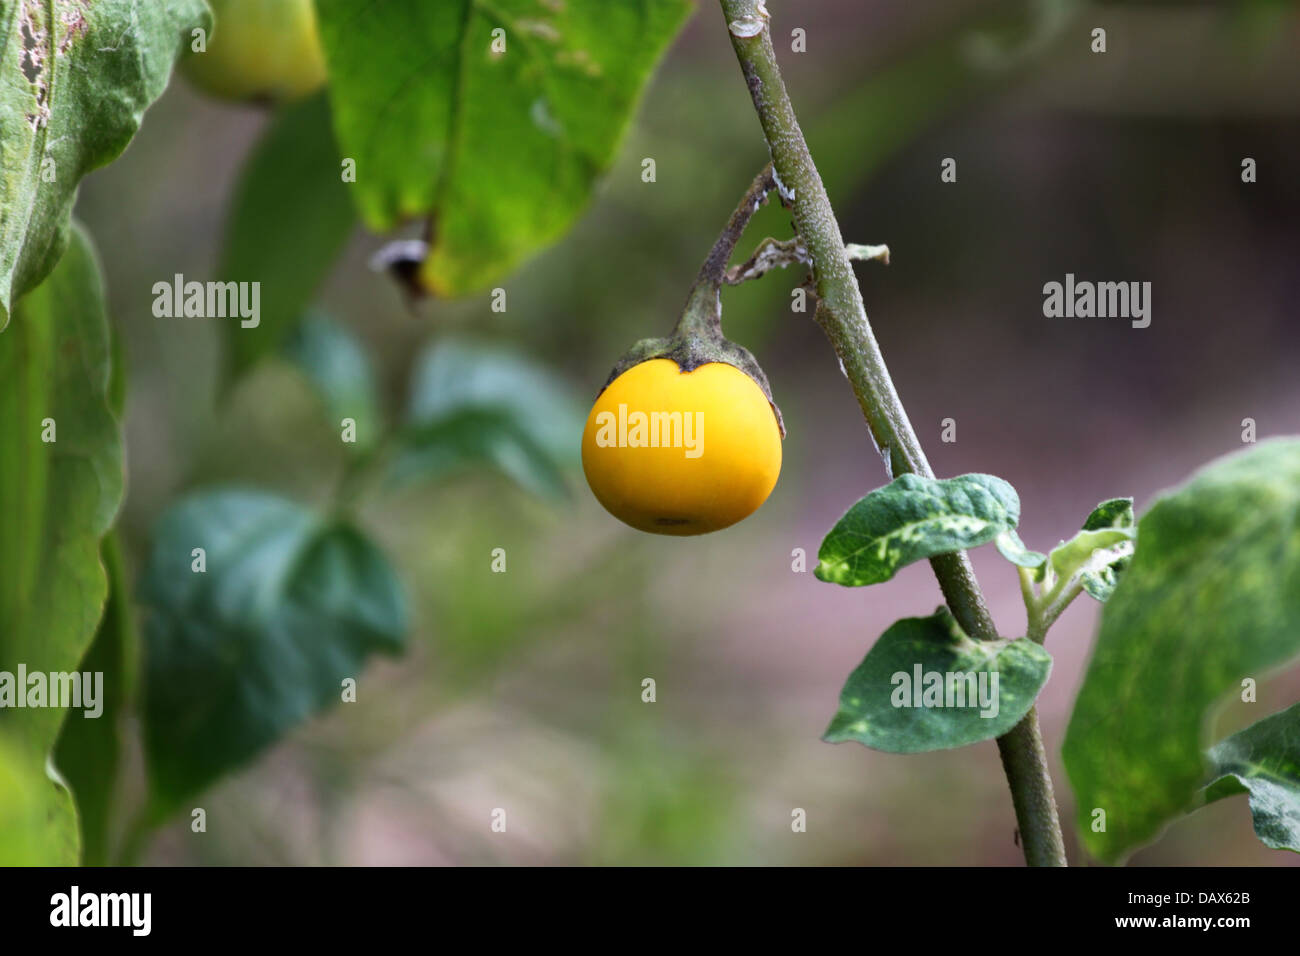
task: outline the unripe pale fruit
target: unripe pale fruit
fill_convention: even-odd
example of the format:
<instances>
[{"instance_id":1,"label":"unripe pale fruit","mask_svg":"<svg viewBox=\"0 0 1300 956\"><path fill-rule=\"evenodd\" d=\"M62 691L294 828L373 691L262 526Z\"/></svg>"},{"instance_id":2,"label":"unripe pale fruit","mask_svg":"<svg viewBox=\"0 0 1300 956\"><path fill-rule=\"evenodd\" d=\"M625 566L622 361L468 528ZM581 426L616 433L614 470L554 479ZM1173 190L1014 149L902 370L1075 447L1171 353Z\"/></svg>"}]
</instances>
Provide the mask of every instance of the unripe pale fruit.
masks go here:
<instances>
[{"instance_id":1,"label":"unripe pale fruit","mask_svg":"<svg viewBox=\"0 0 1300 956\"><path fill-rule=\"evenodd\" d=\"M671 535L691 535L715 531L736 523L759 508L774 488L781 466L782 432L768 395L744 370L723 362L707 362L685 373L672 358L653 358L621 372L599 395L586 423L582 445L583 470L594 495L611 514L638 530Z\"/></svg>"},{"instance_id":2,"label":"unripe pale fruit","mask_svg":"<svg viewBox=\"0 0 1300 956\"><path fill-rule=\"evenodd\" d=\"M206 92L223 99L283 101L299 98L319 89L326 80L326 69L312 0L209 0L215 22L205 52L192 52L182 60L182 68L191 81Z\"/></svg>"}]
</instances>

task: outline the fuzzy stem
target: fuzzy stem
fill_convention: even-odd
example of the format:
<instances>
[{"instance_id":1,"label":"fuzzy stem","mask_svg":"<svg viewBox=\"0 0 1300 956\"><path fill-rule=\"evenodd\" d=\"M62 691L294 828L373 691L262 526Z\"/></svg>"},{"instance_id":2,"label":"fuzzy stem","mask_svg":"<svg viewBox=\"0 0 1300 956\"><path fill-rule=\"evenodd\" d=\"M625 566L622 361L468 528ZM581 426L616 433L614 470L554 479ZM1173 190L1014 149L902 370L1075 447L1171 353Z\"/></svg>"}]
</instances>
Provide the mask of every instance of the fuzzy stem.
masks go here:
<instances>
[{"instance_id":1,"label":"fuzzy stem","mask_svg":"<svg viewBox=\"0 0 1300 956\"><path fill-rule=\"evenodd\" d=\"M772 172L773 168L770 162L755 178L732 214L726 227L716 241L700 270L696 284L720 288L725 280L727 266L750 219L766 201L768 193L776 188Z\"/></svg>"},{"instance_id":2,"label":"fuzzy stem","mask_svg":"<svg viewBox=\"0 0 1300 956\"><path fill-rule=\"evenodd\" d=\"M869 324L853 268L828 197L803 136L777 66L763 0L720 0L731 42L743 72L770 151L783 198L791 206L795 228L811 253L817 302L816 318L835 349L891 478L904 473L934 476L899 398ZM1064 865L1066 861L1058 816L1035 710L1031 709L1022 722L997 741L1015 806L1027 862L1032 865ZM962 552L936 557L930 561L948 606L967 634L984 641L998 636L967 555Z\"/></svg>"}]
</instances>

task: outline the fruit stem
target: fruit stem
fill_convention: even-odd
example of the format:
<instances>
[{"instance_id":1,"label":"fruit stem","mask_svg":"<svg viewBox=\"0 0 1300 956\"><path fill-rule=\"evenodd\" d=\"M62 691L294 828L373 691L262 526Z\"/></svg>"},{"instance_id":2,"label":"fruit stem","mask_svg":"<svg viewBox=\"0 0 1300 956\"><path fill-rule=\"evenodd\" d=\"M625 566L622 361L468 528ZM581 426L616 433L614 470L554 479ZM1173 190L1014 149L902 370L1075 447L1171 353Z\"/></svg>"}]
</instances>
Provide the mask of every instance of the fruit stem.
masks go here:
<instances>
[{"instance_id":1,"label":"fruit stem","mask_svg":"<svg viewBox=\"0 0 1300 956\"><path fill-rule=\"evenodd\" d=\"M722 340L720 290L725 281L727 266L742 235L752 216L766 201L768 193L776 188L772 166L770 162L754 179L708 254L688 295L688 301L679 320L672 333L674 337L696 337L714 341Z\"/></svg>"},{"instance_id":2,"label":"fruit stem","mask_svg":"<svg viewBox=\"0 0 1300 956\"><path fill-rule=\"evenodd\" d=\"M813 263L814 290L818 298L815 316L835 349L891 478L907 472L933 478L933 473L897 393L867 319L864 304L834 211L800 128L777 65L764 0L719 0L734 50L746 81L772 157L773 179L779 182L782 198L792 209L795 229L806 244ZM1066 865L1066 859L1057 809L1035 709L1031 709L1023 720L997 741L1012 795L1027 862L1031 865ZM996 639L997 633L967 554L959 551L930 560L949 608L968 635L979 640ZM736 214L742 214L749 205L744 199Z\"/></svg>"}]
</instances>

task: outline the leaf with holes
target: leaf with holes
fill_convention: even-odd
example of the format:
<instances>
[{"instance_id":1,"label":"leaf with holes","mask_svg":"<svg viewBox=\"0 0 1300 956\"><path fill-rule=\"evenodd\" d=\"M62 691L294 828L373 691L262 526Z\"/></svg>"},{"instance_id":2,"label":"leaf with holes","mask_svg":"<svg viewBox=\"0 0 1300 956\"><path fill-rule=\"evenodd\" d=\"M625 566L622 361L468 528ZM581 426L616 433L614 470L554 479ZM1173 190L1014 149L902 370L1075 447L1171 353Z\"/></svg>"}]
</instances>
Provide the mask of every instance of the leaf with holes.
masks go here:
<instances>
[{"instance_id":1,"label":"leaf with holes","mask_svg":"<svg viewBox=\"0 0 1300 956\"><path fill-rule=\"evenodd\" d=\"M852 506L822 542L816 574L821 580L848 586L864 586L889 580L902 567L916 561L985 544L1014 529L1019 521L1019 499L1012 485L992 475L972 474L941 480L907 474L868 494Z\"/></svg>"},{"instance_id":2,"label":"leaf with holes","mask_svg":"<svg viewBox=\"0 0 1300 956\"><path fill-rule=\"evenodd\" d=\"M1161 497L1138 522L1138 548L1103 612L1100 631L1065 738L1062 756L1076 796L1081 836L1089 851L1104 861L1116 861L1155 837L1167 821L1188 809L1204 781L1203 749L1211 710L1247 676L1260 677L1300 653L1300 439L1278 439L1209 463L1182 487ZM1107 830L1095 833L1090 824L1093 807L1107 811Z\"/></svg>"},{"instance_id":3,"label":"leaf with holes","mask_svg":"<svg viewBox=\"0 0 1300 956\"><path fill-rule=\"evenodd\" d=\"M190 28L211 25L204 0L69 0L55 4L42 0L10 0L0 5L0 215L0 331L7 325L14 303L53 269L68 243L70 215L82 177L117 157L135 134L145 110L162 92Z\"/></svg>"},{"instance_id":4,"label":"leaf with holes","mask_svg":"<svg viewBox=\"0 0 1300 956\"><path fill-rule=\"evenodd\" d=\"M844 684L838 710L823 738L829 742L855 741L877 750L894 753L915 753L963 746L1002 735L1016 725L1030 709L1051 671L1051 657L1041 646L1027 639L975 642L962 631L945 607L928 618L900 619L883 634Z\"/></svg>"},{"instance_id":5,"label":"leaf with holes","mask_svg":"<svg viewBox=\"0 0 1300 956\"><path fill-rule=\"evenodd\" d=\"M421 286L438 294L455 295L481 290L512 271L523 259L564 235L586 205L597 177L608 169L654 65L693 7L687 0L643 0L633 3L598 0L445 0L388 0L363 4L348 0L318 0L321 32L331 78L330 92L341 151L358 164L354 194L366 223L374 230L389 230L411 217L431 220L432 245L418 275Z\"/></svg>"}]
</instances>

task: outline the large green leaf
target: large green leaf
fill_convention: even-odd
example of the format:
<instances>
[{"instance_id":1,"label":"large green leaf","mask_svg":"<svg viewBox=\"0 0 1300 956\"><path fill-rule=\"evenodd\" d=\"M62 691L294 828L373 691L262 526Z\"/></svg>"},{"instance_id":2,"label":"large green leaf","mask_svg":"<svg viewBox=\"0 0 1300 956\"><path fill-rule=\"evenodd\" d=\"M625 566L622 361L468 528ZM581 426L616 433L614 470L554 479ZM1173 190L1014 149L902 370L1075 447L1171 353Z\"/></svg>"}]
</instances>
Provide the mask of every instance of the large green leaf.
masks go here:
<instances>
[{"instance_id":1,"label":"large green leaf","mask_svg":"<svg viewBox=\"0 0 1300 956\"><path fill-rule=\"evenodd\" d=\"M123 484L122 447L119 427L109 407L110 342L98 266L88 240L79 228L55 271L20 303L15 315L23 321L0 337L0 502L5 527L0 542L0 669L12 670L21 661L32 671L72 671L92 640L108 588L98 548L119 507ZM21 727L26 741L43 757L53 744L64 713L50 708L16 710L0 716L0 728ZM52 420L54 442L43 441L46 419Z\"/></svg>"},{"instance_id":2,"label":"large green leaf","mask_svg":"<svg viewBox=\"0 0 1300 956\"><path fill-rule=\"evenodd\" d=\"M218 490L195 494L171 508L161 519L142 584L142 599L152 610L145 627L145 740L150 783L152 820L161 819L225 772L246 762L290 728L340 698L343 678L358 678L366 658L373 652L397 653L404 647L407 617L405 596L384 556L354 528L279 497L251 491ZM206 571L195 571L195 548L204 548Z\"/></svg>"},{"instance_id":3,"label":"large green leaf","mask_svg":"<svg viewBox=\"0 0 1300 956\"><path fill-rule=\"evenodd\" d=\"M91 642L108 590L99 557L99 542L111 524L122 496L122 448L119 428L109 406L109 334L98 267L87 236L75 227L71 242L55 270L16 306L16 323L0 337L0 511L4 521L0 549L0 670L14 673L21 663L30 672L73 672ZM25 777L40 778L48 838L46 862L75 863L77 859L76 819L68 795L45 778L45 765L66 712L61 708L43 707L0 710L0 732L27 761ZM53 420L53 435L46 431L45 420ZM0 845L9 836L0 831Z\"/></svg>"},{"instance_id":4,"label":"large green leaf","mask_svg":"<svg viewBox=\"0 0 1300 956\"><path fill-rule=\"evenodd\" d=\"M1113 862L1156 836L1166 821L1189 808L1204 779L1203 753L1208 712L1246 676L1257 678L1300 653L1300 439L1272 440L1209 464L1181 488L1159 499L1140 521L1137 551L1103 613L1100 634L1064 741L1064 761L1076 794L1083 840L1094 856ZM1090 825L1095 807L1106 811L1106 832L1093 832Z\"/></svg>"},{"instance_id":5,"label":"large green leaf","mask_svg":"<svg viewBox=\"0 0 1300 956\"><path fill-rule=\"evenodd\" d=\"M144 110L164 90L176 57L191 28L210 23L204 0L104 0L54 3L49 0L0 0L0 199L0 331L6 326L14 303L53 269L68 242L70 214L81 178L118 156L138 129Z\"/></svg>"},{"instance_id":6,"label":"large green leaf","mask_svg":"<svg viewBox=\"0 0 1300 956\"><path fill-rule=\"evenodd\" d=\"M355 186L344 183L330 125L328 102L323 93L304 102L279 109L244 166L233 199L218 272L221 281L260 282L260 314L257 326L246 327L241 320L227 319L222 322L228 347L227 363L229 376L236 378L262 357L277 349L306 310L356 224L355 212L347 191Z\"/></svg>"},{"instance_id":7,"label":"large green leaf","mask_svg":"<svg viewBox=\"0 0 1300 956\"><path fill-rule=\"evenodd\" d=\"M104 539L103 558L110 582L108 599L93 642L80 665L81 672L103 674L99 713L92 717L82 711L69 712L55 747L55 764L75 796L81 836L81 862L85 865L104 865L109 863L111 826L122 753L122 718L133 688L138 656L138 637L117 536L113 534Z\"/></svg>"},{"instance_id":8,"label":"large green leaf","mask_svg":"<svg viewBox=\"0 0 1300 956\"><path fill-rule=\"evenodd\" d=\"M1208 755L1213 781L1208 791L1207 800L1229 795L1235 792L1248 792L1255 832L1261 841L1271 848L1300 851L1300 703L1284 711L1270 716L1227 738L1212 748Z\"/></svg>"},{"instance_id":9,"label":"large green leaf","mask_svg":"<svg viewBox=\"0 0 1300 956\"><path fill-rule=\"evenodd\" d=\"M821 545L816 575L821 580L853 587L888 581L902 566L930 557L982 545L1015 528L1019 519L1019 499L1012 485L992 475L971 474L940 480L907 474L863 497L840 519Z\"/></svg>"},{"instance_id":10,"label":"large green leaf","mask_svg":"<svg viewBox=\"0 0 1300 956\"><path fill-rule=\"evenodd\" d=\"M366 223L375 230L387 230L412 217L430 217L433 243L420 275L424 285L435 293L453 295L476 291L505 276L526 257L563 235L588 201L596 177L608 169L651 70L692 7L688 0L446 0L379 0L360 5L350 0L317 0L329 71L336 128L342 152L357 162L356 196ZM493 53L494 31L504 31L505 52Z\"/></svg>"},{"instance_id":11,"label":"large green leaf","mask_svg":"<svg viewBox=\"0 0 1300 956\"><path fill-rule=\"evenodd\" d=\"M0 735L0 867L76 864L75 819L69 830L70 801L64 796L50 794L50 788L56 786L31 761L26 752ZM63 832L52 834L48 827L53 798L56 811L63 814ZM69 835L74 839L71 849L54 852L49 838L66 841Z\"/></svg>"},{"instance_id":12,"label":"large green leaf","mask_svg":"<svg viewBox=\"0 0 1300 956\"><path fill-rule=\"evenodd\" d=\"M904 618L888 628L849 677L841 693L839 708L823 738L830 742L856 741L874 749L895 753L915 753L963 746L1002 735L1016 725L1030 709L1050 673L1051 657L1038 643L1025 639L979 642L965 635L945 607L928 618Z\"/></svg>"},{"instance_id":13,"label":"large green leaf","mask_svg":"<svg viewBox=\"0 0 1300 956\"><path fill-rule=\"evenodd\" d=\"M432 477L474 465L489 464L534 493L557 495L565 492L563 468L576 460L583 425L580 409L566 384L544 367L521 356L478 345L449 341L431 346L420 359L414 372L406 426L389 474L398 481Z\"/></svg>"}]
</instances>

